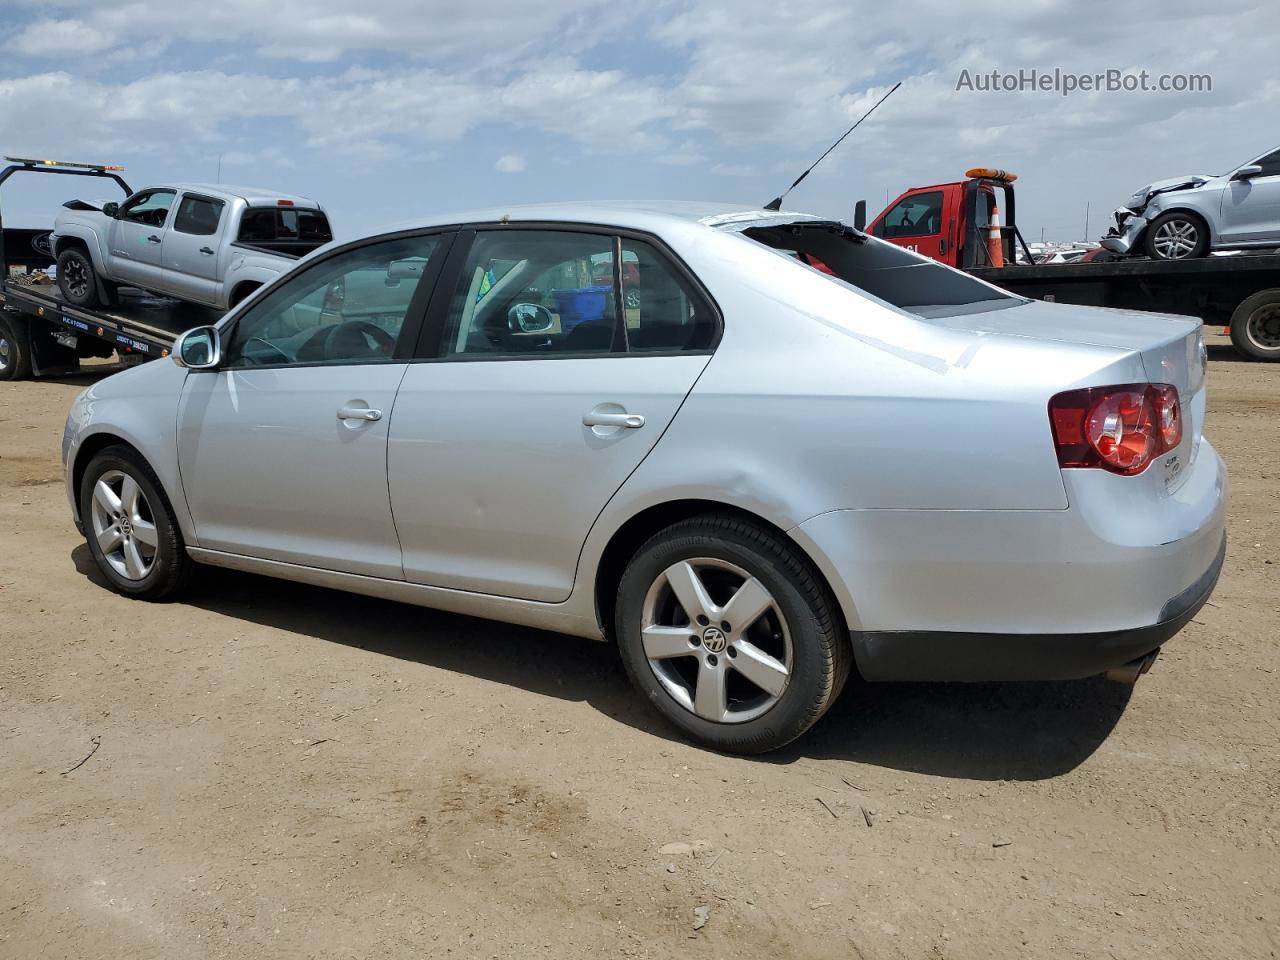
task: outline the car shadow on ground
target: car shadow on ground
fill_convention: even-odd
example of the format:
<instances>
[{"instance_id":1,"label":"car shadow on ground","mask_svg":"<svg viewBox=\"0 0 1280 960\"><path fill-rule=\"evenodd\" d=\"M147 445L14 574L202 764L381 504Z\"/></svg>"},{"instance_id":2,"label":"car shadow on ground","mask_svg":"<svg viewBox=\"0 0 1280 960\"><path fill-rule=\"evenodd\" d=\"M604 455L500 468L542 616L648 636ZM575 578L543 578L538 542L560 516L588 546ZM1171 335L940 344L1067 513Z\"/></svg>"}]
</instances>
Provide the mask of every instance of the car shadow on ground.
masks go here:
<instances>
[{"instance_id":1,"label":"car shadow on ground","mask_svg":"<svg viewBox=\"0 0 1280 960\"><path fill-rule=\"evenodd\" d=\"M1066 773L1088 758L1108 736L1124 710L1133 688L1099 680L1064 683L954 684L867 684L852 677L842 697L813 730L785 749L747 762L790 763L806 758L847 760L891 769L978 780L1039 780ZM669 740L681 738L634 693L612 645L218 568L200 567L197 581L180 602L235 619L492 681L563 700L586 702L607 717ZM107 589L85 544L71 553L78 572Z\"/></svg>"}]
</instances>

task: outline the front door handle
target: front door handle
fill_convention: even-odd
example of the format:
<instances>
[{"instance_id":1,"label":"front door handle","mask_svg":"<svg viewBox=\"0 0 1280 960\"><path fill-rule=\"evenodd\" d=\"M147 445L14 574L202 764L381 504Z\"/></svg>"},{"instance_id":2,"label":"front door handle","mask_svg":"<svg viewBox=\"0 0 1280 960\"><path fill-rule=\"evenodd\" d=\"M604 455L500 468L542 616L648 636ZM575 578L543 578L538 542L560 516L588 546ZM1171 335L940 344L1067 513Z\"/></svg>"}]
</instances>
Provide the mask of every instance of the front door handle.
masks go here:
<instances>
[{"instance_id":1,"label":"front door handle","mask_svg":"<svg viewBox=\"0 0 1280 960\"><path fill-rule=\"evenodd\" d=\"M645 417L639 414L617 413L607 413L591 411L584 415L582 421L583 425L591 427L599 426L637 429L645 425Z\"/></svg>"},{"instance_id":2,"label":"front door handle","mask_svg":"<svg viewBox=\"0 0 1280 960\"><path fill-rule=\"evenodd\" d=\"M381 419L383 412L377 409L347 405L340 408L337 412L337 418L340 420L356 420L377 421Z\"/></svg>"},{"instance_id":3,"label":"front door handle","mask_svg":"<svg viewBox=\"0 0 1280 960\"><path fill-rule=\"evenodd\" d=\"M211 247L206 246L199 248L198 252L202 254L208 255L212 255L216 252Z\"/></svg>"},{"instance_id":4,"label":"front door handle","mask_svg":"<svg viewBox=\"0 0 1280 960\"><path fill-rule=\"evenodd\" d=\"M151 235L146 238L148 242L153 243L161 243L161 238L157 235Z\"/></svg>"}]
</instances>

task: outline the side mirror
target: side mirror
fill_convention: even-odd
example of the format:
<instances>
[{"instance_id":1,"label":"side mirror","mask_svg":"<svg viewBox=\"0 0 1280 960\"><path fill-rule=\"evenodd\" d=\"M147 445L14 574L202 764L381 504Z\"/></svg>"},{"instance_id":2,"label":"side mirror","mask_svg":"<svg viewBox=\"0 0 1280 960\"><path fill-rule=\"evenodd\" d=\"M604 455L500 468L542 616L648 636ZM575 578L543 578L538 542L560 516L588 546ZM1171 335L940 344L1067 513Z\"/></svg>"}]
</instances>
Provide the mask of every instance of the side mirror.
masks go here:
<instances>
[{"instance_id":1,"label":"side mirror","mask_svg":"<svg viewBox=\"0 0 1280 960\"><path fill-rule=\"evenodd\" d=\"M554 325L554 319L550 311L542 305L530 303L517 303L508 310L507 316L509 331L523 333L535 333L547 331Z\"/></svg>"},{"instance_id":2,"label":"side mirror","mask_svg":"<svg viewBox=\"0 0 1280 960\"><path fill-rule=\"evenodd\" d=\"M1248 180L1259 175L1263 172L1263 168L1259 165L1255 164L1240 167L1232 176L1231 180Z\"/></svg>"},{"instance_id":3,"label":"side mirror","mask_svg":"<svg viewBox=\"0 0 1280 960\"><path fill-rule=\"evenodd\" d=\"M866 200L859 200L855 203L854 214L854 225L855 229L861 232L865 232L866 222Z\"/></svg>"},{"instance_id":4,"label":"side mirror","mask_svg":"<svg viewBox=\"0 0 1280 960\"><path fill-rule=\"evenodd\" d=\"M426 265L425 258L418 257L414 258L407 258L391 261L388 266L387 273L387 279L393 281L404 279L416 279L422 276Z\"/></svg>"},{"instance_id":5,"label":"side mirror","mask_svg":"<svg viewBox=\"0 0 1280 960\"><path fill-rule=\"evenodd\" d=\"M109 218L115 218L118 216L119 208L119 203L115 202L108 202L103 205L101 209L102 213Z\"/></svg>"},{"instance_id":6,"label":"side mirror","mask_svg":"<svg viewBox=\"0 0 1280 960\"><path fill-rule=\"evenodd\" d=\"M175 342L171 357L178 366L193 370L202 370L215 368L221 361L220 337L218 330L213 326L202 326L187 331L180 335Z\"/></svg>"}]
</instances>

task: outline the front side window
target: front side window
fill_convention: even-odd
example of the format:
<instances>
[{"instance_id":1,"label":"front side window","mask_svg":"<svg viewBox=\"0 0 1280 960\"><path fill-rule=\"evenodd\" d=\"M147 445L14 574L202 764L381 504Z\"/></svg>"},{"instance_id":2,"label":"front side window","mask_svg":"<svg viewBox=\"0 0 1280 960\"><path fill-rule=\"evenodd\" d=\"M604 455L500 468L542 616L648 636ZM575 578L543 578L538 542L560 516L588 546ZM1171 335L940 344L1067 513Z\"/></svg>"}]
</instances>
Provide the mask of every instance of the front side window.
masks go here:
<instances>
[{"instance_id":1,"label":"front side window","mask_svg":"<svg viewBox=\"0 0 1280 960\"><path fill-rule=\"evenodd\" d=\"M1280 150L1276 150L1254 162L1263 168L1260 176L1273 176L1280 175Z\"/></svg>"},{"instance_id":2,"label":"front side window","mask_svg":"<svg viewBox=\"0 0 1280 960\"><path fill-rule=\"evenodd\" d=\"M175 198L175 190L154 190L137 196L125 204L121 211L120 217L126 221L158 228L163 228L169 210Z\"/></svg>"},{"instance_id":3,"label":"front side window","mask_svg":"<svg viewBox=\"0 0 1280 960\"><path fill-rule=\"evenodd\" d=\"M941 191L933 191L904 198L886 214L878 226L875 234L886 239L927 236L939 233L941 229L943 195Z\"/></svg>"},{"instance_id":4,"label":"front side window","mask_svg":"<svg viewBox=\"0 0 1280 960\"><path fill-rule=\"evenodd\" d=\"M391 359L417 286L438 246L437 235L375 242L323 260L287 281L249 309L236 323L226 351L226 366L234 368L270 365L369 363Z\"/></svg>"},{"instance_id":5,"label":"front side window","mask_svg":"<svg viewBox=\"0 0 1280 960\"><path fill-rule=\"evenodd\" d=\"M217 234L224 205L221 201L186 195L179 204L173 227L174 231L194 235L207 236Z\"/></svg>"},{"instance_id":6,"label":"front side window","mask_svg":"<svg viewBox=\"0 0 1280 960\"><path fill-rule=\"evenodd\" d=\"M615 239L607 235L547 230L502 230L478 232L450 301L442 349L445 356L487 357L605 353L622 348L613 283Z\"/></svg>"}]
</instances>

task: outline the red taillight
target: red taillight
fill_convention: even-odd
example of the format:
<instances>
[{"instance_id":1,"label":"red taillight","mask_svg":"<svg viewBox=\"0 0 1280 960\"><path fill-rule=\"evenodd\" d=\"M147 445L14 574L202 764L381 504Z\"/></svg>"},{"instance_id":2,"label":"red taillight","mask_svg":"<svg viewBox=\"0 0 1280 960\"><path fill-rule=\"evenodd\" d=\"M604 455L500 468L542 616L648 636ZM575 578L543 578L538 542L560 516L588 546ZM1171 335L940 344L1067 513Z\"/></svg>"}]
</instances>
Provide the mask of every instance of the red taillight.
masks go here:
<instances>
[{"instance_id":1,"label":"red taillight","mask_svg":"<svg viewBox=\"0 0 1280 960\"><path fill-rule=\"evenodd\" d=\"M1177 388L1166 384L1128 384L1070 391L1056 395L1049 401L1049 415L1060 466L1067 468L1101 468L1129 476L1141 473L1155 457L1176 447L1182 439L1182 421Z\"/></svg>"}]
</instances>

